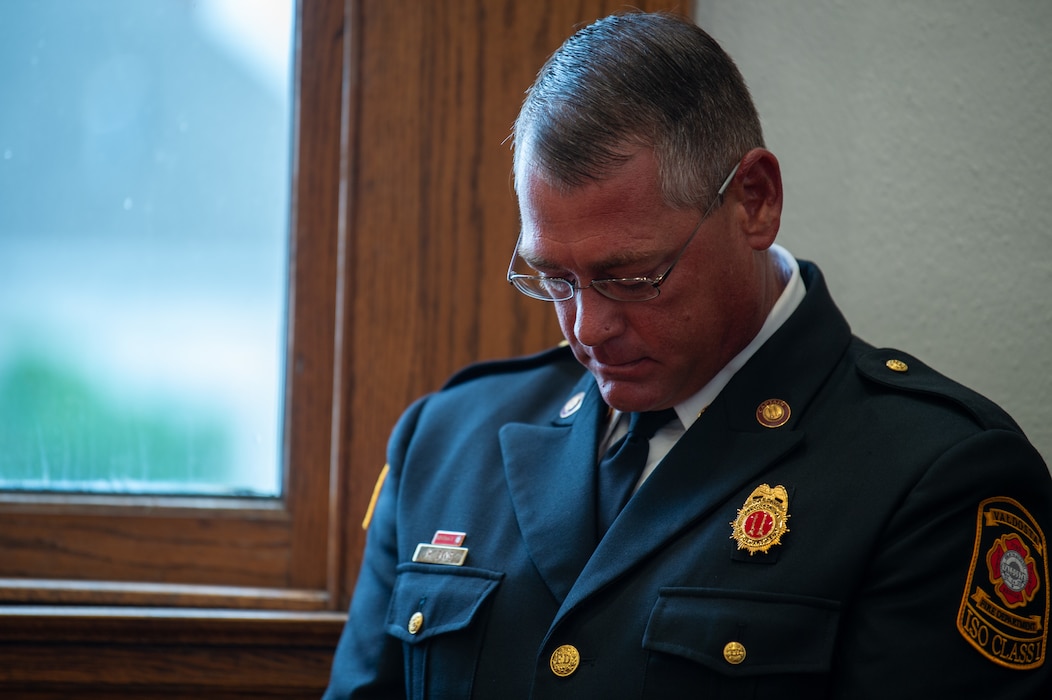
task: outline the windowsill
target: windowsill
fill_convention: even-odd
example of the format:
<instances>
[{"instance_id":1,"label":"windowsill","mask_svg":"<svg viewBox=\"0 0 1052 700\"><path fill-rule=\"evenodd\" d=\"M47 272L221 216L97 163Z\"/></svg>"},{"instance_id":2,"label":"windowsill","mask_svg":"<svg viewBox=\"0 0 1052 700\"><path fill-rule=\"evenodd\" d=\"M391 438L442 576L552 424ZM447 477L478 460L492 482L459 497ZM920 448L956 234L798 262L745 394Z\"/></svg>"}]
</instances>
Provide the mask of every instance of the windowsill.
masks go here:
<instances>
[{"instance_id":1,"label":"windowsill","mask_svg":"<svg viewBox=\"0 0 1052 700\"><path fill-rule=\"evenodd\" d=\"M326 684L333 652L347 616L332 612L133 607L9 605L0 607L0 687L17 698L122 696L179 698L319 697Z\"/></svg>"},{"instance_id":2,"label":"windowsill","mask_svg":"<svg viewBox=\"0 0 1052 700\"><path fill-rule=\"evenodd\" d=\"M113 609L122 609L128 606L152 609L157 608L183 608L290 611L323 611L331 609L329 596L325 591L249 587L138 582L90 581L45 579L0 578L0 606L7 604L45 606L120 606Z\"/></svg>"},{"instance_id":3,"label":"windowsill","mask_svg":"<svg viewBox=\"0 0 1052 700\"><path fill-rule=\"evenodd\" d=\"M209 646L228 645L264 646L278 644L288 647L335 646L346 618L345 613L263 610L138 607L8 605L0 607L0 644L22 641L73 642L125 642L171 644L194 642Z\"/></svg>"}]
</instances>

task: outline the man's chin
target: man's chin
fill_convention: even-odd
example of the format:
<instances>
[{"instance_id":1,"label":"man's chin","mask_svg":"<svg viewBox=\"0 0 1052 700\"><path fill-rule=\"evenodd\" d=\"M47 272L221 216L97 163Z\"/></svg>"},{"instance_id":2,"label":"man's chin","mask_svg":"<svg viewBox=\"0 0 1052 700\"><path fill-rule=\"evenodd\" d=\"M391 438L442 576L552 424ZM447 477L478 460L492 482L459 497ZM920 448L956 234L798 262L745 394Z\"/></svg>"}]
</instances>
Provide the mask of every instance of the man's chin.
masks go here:
<instances>
[{"instance_id":1,"label":"man's chin","mask_svg":"<svg viewBox=\"0 0 1052 700\"><path fill-rule=\"evenodd\" d=\"M659 405L661 398L657 393L643 385L637 383L607 379L597 376L597 382L602 396L606 404L623 412L638 412L661 409L667 407Z\"/></svg>"}]
</instances>

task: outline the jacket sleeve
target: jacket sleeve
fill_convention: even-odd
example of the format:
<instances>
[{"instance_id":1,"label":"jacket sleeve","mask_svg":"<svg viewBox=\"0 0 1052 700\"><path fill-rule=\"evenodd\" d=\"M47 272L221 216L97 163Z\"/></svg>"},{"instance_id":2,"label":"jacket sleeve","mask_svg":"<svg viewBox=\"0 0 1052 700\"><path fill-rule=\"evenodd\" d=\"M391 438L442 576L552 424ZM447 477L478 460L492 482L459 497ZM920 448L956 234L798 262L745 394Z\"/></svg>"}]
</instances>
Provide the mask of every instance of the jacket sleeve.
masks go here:
<instances>
[{"instance_id":1,"label":"jacket sleeve","mask_svg":"<svg viewBox=\"0 0 1052 700\"><path fill-rule=\"evenodd\" d=\"M396 575L398 560L396 513L400 479L407 449L426 398L418 401L405 412L394 429L388 445L388 472L379 494L368 532L362 564L350 607L348 619L335 653L330 681L323 700L341 700L360 699L395 700L406 696L402 642L385 632L386 619Z\"/></svg>"},{"instance_id":2,"label":"jacket sleeve","mask_svg":"<svg viewBox=\"0 0 1052 700\"><path fill-rule=\"evenodd\" d=\"M1052 697L1052 662L1046 656L1049 586L1044 535L1052 526L1052 481L1040 456L1020 433L1008 429L984 430L947 451L925 472L887 522L880 545L874 552L863 584L845 618L837 648L834 697L843 699L961 697L1013 699ZM1024 564L1006 584L1012 572L999 568L999 553L1014 549L1010 564Z\"/></svg>"}]
</instances>

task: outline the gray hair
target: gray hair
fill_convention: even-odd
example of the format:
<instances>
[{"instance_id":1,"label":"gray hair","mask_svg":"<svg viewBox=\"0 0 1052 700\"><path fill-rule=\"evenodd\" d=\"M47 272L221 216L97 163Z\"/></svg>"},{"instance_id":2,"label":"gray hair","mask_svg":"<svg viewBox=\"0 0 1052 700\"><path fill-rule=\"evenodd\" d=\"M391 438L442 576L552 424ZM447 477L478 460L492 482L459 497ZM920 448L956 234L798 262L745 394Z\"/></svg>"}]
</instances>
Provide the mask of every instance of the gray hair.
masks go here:
<instances>
[{"instance_id":1,"label":"gray hair","mask_svg":"<svg viewBox=\"0 0 1052 700\"><path fill-rule=\"evenodd\" d=\"M669 205L679 207L706 207L724 178L747 151L764 145L759 118L743 78L732 60L708 34L687 19L671 14L631 13L606 17L576 32L544 63L525 99L513 129L514 169L517 188L529 170L560 189L570 190L589 181L602 181L638 147L653 148L659 167L663 195Z\"/></svg>"}]
</instances>

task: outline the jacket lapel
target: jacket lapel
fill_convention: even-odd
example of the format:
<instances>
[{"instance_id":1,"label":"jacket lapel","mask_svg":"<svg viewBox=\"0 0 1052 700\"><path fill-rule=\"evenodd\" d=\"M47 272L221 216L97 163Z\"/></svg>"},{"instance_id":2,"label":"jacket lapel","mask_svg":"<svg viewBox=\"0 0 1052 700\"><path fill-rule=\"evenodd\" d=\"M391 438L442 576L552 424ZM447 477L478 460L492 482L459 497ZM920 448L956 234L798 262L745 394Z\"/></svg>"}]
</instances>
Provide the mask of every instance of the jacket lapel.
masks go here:
<instances>
[{"instance_id":1,"label":"jacket lapel","mask_svg":"<svg viewBox=\"0 0 1052 700\"><path fill-rule=\"evenodd\" d=\"M502 427L499 435L507 479L518 522L531 558L556 599L562 602L595 549L595 466L597 458L600 420L607 410L592 376L586 372L568 398L584 393L580 408L568 416L554 416L551 424L541 425L511 423Z\"/></svg>"}]
</instances>

